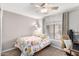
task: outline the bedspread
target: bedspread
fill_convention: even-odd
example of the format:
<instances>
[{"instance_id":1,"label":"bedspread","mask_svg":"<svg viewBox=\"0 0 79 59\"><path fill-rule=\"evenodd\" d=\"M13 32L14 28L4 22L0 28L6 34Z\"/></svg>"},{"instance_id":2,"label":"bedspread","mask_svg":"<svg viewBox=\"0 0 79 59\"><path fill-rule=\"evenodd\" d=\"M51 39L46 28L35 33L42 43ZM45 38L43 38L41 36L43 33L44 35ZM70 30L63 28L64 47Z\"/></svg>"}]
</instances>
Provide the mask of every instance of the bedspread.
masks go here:
<instances>
[{"instance_id":1,"label":"bedspread","mask_svg":"<svg viewBox=\"0 0 79 59\"><path fill-rule=\"evenodd\" d=\"M48 45L50 44L50 40L48 39L43 39L39 37L35 36L28 36L30 37L26 37L18 38L16 41L15 46L21 50L22 52L21 56L22 55L23 56L27 55L25 56L30 56L34 54L36 52L42 49Z\"/></svg>"}]
</instances>

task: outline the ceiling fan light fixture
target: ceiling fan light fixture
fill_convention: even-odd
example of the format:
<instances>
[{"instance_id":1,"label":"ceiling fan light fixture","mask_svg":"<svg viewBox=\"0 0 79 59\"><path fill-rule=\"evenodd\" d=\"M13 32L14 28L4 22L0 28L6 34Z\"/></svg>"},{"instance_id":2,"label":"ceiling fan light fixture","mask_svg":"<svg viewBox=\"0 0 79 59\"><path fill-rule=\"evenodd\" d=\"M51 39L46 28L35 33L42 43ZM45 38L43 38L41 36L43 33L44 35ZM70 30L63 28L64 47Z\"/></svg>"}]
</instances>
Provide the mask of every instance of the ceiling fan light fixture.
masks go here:
<instances>
[{"instance_id":1,"label":"ceiling fan light fixture","mask_svg":"<svg viewBox=\"0 0 79 59\"><path fill-rule=\"evenodd\" d=\"M59 7L58 6L47 3L38 3L40 4L35 4L35 7L39 10L40 10L41 13L49 13L55 10L58 10Z\"/></svg>"},{"instance_id":2,"label":"ceiling fan light fixture","mask_svg":"<svg viewBox=\"0 0 79 59\"><path fill-rule=\"evenodd\" d=\"M39 5L35 5L35 7L40 8L40 6Z\"/></svg>"},{"instance_id":3,"label":"ceiling fan light fixture","mask_svg":"<svg viewBox=\"0 0 79 59\"><path fill-rule=\"evenodd\" d=\"M47 10L49 9L43 8L41 9L41 13L47 13L49 11Z\"/></svg>"}]
</instances>

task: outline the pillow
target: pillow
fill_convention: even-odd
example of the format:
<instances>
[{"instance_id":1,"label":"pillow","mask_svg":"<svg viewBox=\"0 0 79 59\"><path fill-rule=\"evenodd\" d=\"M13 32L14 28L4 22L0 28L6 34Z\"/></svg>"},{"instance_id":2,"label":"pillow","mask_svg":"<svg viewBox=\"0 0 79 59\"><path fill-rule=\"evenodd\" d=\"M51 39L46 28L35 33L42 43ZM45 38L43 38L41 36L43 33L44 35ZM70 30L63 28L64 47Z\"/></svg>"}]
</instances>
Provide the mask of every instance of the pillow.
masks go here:
<instances>
[{"instance_id":1,"label":"pillow","mask_svg":"<svg viewBox=\"0 0 79 59\"><path fill-rule=\"evenodd\" d=\"M43 39L48 39L48 36L44 34L40 37Z\"/></svg>"},{"instance_id":2,"label":"pillow","mask_svg":"<svg viewBox=\"0 0 79 59\"><path fill-rule=\"evenodd\" d=\"M37 30L36 29L33 33L33 35L38 36L42 34L42 32Z\"/></svg>"},{"instance_id":3,"label":"pillow","mask_svg":"<svg viewBox=\"0 0 79 59\"><path fill-rule=\"evenodd\" d=\"M47 39L49 37L47 35L43 34L38 34L35 36L37 36L43 39Z\"/></svg>"},{"instance_id":4,"label":"pillow","mask_svg":"<svg viewBox=\"0 0 79 59\"><path fill-rule=\"evenodd\" d=\"M68 40L64 40L64 43L67 49L71 49L73 47L72 42L70 39Z\"/></svg>"},{"instance_id":5,"label":"pillow","mask_svg":"<svg viewBox=\"0 0 79 59\"><path fill-rule=\"evenodd\" d=\"M43 39L47 39L49 37L41 32L42 31L35 30L33 33L34 36L41 37Z\"/></svg>"}]
</instances>

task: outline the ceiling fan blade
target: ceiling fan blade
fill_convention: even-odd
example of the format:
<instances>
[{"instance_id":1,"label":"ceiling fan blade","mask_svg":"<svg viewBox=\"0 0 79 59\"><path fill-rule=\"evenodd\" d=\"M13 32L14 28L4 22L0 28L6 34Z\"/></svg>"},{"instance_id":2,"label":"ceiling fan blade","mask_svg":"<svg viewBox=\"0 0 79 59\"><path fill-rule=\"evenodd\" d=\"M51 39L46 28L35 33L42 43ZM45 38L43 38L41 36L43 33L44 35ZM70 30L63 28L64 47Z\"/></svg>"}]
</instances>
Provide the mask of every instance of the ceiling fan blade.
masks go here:
<instances>
[{"instance_id":1,"label":"ceiling fan blade","mask_svg":"<svg viewBox=\"0 0 79 59\"><path fill-rule=\"evenodd\" d=\"M52 7L51 9L57 10L59 7Z\"/></svg>"},{"instance_id":2,"label":"ceiling fan blade","mask_svg":"<svg viewBox=\"0 0 79 59\"><path fill-rule=\"evenodd\" d=\"M39 6L43 7L45 4L46 3L43 3Z\"/></svg>"}]
</instances>

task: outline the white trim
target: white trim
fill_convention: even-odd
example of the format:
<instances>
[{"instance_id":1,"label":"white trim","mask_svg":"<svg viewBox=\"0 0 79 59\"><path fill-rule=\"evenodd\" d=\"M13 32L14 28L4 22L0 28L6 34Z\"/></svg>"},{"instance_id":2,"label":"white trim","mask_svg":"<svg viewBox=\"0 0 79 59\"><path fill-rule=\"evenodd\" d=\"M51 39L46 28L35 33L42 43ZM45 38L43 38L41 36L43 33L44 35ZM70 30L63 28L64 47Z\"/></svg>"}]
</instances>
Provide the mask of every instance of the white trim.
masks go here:
<instances>
[{"instance_id":1,"label":"white trim","mask_svg":"<svg viewBox=\"0 0 79 59\"><path fill-rule=\"evenodd\" d=\"M17 48L14 48L16 47L12 48L2 51L1 53L6 52Z\"/></svg>"},{"instance_id":2,"label":"white trim","mask_svg":"<svg viewBox=\"0 0 79 59\"><path fill-rule=\"evenodd\" d=\"M1 41L0 43L1 45L0 49L1 47L0 53L1 55L2 49L2 23L3 13L2 4L1 7L1 21L0 19L1 23L1 34L0 32L1 36L1 39L0 37Z\"/></svg>"},{"instance_id":3,"label":"white trim","mask_svg":"<svg viewBox=\"0 0 79 59\"><path fill-rule=\"evenodd\" d=\"M29 17L37 20L43 18L41 17L32 15L23 13L13 11L5 9L2 10L5 11L17 14L23 16Z\"/></svg>"},{"instance_id":4,"label":"white trim","mask_svg":"<svg viewBox=\"0 0 79 59\"><path fill-rule=\"evenodd\" d=\"M59 47L51 45L51 46L60 50L64 50L60 47Z\"/></svg>"}]
</instances>

